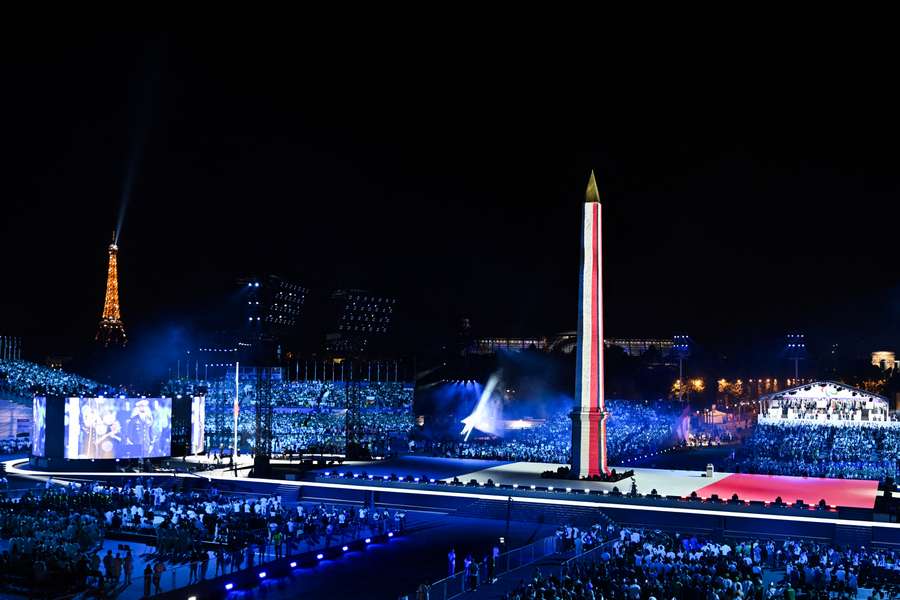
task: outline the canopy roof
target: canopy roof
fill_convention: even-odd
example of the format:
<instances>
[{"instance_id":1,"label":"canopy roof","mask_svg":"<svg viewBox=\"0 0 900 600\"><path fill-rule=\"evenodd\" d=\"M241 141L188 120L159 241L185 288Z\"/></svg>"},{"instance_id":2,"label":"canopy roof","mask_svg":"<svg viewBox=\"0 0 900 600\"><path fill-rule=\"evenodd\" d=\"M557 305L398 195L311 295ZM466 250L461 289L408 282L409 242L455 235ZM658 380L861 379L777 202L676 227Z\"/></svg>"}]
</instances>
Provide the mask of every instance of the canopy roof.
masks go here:
<instances>
[{"instance_id":1,"label":"canopy roof","mask_svg":"<svg viewBox=\"0 0 900 600\"><path fill-rule=\"evenodd\" d=\"M842 403L864 402L873 403L880 408L887 409L889 403L885 397L841 383L829 381L818 381L801 385L763 396L760 399L770 404L774 401L784 400L790 402L807 400L812 401L826 401Z\"/></svg>"}]
</instances>

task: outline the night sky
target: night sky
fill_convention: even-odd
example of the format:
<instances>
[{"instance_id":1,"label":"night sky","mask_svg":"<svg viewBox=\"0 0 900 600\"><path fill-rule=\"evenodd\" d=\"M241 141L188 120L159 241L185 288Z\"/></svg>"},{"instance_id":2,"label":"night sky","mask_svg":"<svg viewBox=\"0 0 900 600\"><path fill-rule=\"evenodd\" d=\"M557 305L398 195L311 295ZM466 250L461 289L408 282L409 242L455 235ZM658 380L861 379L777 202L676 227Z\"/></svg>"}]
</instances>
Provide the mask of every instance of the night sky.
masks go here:
<instances>
[{"instance_id":1,"label":"night sky","mask_svg":"<svg viewBox=\"0 0 900 600\"><path fill-rule=\"evenodd\" d=\"M398 44L388 49L336 40L326 46L237 36L219 38L110 36L17 42L3 53L3 195L0 248L3 259L0 333L24 336L32 359L51 353L77 354L91 344L102 306L109 236L116 223L130 163L136 172L120 240L120 292L124 320L132 338L176 323L201 324L233 292L236 275L277 272L315 288L360 287L401 297L400 340L411 352L437 343L466 315L478 334L539 335L574 329L576 321L580 210L589 170L595 169L604 207L606 329L609 335L691 335L699 344L736 352L799 329L820 340L900 349L899 147L896 121L873 90L851 92L852 81L824 89L813 81L739 76L720 84L720 72L701 68L692 77L633 69L629 78L586 55L583 63L539 52Z\"/></svg>"}]
</instances>

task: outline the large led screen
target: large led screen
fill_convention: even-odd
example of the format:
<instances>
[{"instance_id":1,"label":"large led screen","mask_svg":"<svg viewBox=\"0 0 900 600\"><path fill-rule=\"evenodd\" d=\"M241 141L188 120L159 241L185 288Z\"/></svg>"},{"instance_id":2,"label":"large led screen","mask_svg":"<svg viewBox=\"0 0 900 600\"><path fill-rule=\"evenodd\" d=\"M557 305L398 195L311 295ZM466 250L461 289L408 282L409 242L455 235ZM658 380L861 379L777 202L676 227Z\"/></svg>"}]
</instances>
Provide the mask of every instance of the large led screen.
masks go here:
<instances>
[{"instance_id":1,"label":"large led screen","mask_svg":"<svg viewBox=\"0 0 900 600\"><path fill-rule=\"evenodd\" d=\"M200 454L204 449L205 442L204 438L205 430L205 397L199 396L192 397L191 420L191 454Z\"/></svg>"},{"instance_id":2,"label":"large led screen","mask_svg":"<svg viewBox=\"0 0 900 600\"><path fill-rule=\"evenodd\" d=\"M171 426L172 404L170 398L124 398L120 397L100 398L69 398L66 403L64 427L66 458L83 459L146 458L171 456Z\"/></svg>"},{"instance_id":3,"label":"large led screen","mask_svg":"<svg viewBox=\"0 0 900 600\"><path fill-rule=\"evenodd\" d=\"M32 435L31 434L32 444L32 456L43 457L46 455L45 447L46 439L46 408L47 404L46 397L38 396L33 399Z\"/></svg>"}]
</instances>

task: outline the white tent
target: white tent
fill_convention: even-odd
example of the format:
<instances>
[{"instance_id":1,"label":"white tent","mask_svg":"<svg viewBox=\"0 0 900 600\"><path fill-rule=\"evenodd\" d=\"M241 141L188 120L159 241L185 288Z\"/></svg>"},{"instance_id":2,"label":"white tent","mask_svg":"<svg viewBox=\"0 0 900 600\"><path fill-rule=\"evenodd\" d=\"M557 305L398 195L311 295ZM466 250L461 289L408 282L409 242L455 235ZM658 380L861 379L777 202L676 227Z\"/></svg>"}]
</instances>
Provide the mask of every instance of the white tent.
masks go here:
<instances>
[{"instance_id":1,"label":"white tent","mask_svg":"<svg viewBox=\"0 0 900 600\"><path fill-rule=\"evenodd\" d=\"M759 423L814 422L825 424L860 424L867 423L890 424L889 406L886 398L845 384L829 381L815 381L760 397L760 412Z\"/></svg>"}]
</instances>

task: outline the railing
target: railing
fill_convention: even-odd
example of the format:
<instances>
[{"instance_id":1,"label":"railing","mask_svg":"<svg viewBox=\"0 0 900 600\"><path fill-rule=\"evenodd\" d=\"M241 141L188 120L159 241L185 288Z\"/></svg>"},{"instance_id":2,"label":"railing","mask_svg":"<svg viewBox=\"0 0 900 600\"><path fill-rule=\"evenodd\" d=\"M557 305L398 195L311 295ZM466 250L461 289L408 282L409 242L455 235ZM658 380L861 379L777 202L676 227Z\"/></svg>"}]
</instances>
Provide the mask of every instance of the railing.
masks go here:
<instances>
[{"instance_id":1,"label":"railing","mask_svg":"<svg viewBox=\"0 0 900 600\"><path fill-rule=\"evenodd\" d=\"M560 564L560 581L570 572L572 568L585 564L596 562L604 551L611 551L613 547L614 541L610 540L602 543L598 546L580 554L578 554Z\"/></svg>"},{"instance_id":2,"label":"railing","mask_svg":"<svg viewBox=\"0 0 900 600\"><path fill-rule=\"evenodd\" d=\"M559 537L549 536L526 546L521 547L499 555L494 561L492 569L489 563L490 558L485 558L478 563L478 572L472 577L467 578L465 570L459 571L430 585L430 600L448 600L476 588L485 582L490 582L493 578L528 565L558 552ZM414 598L416 594L411 594L409 598Z\"/></svg>"},{"instance_id":3,"label":"railing","mask_svg":"<svg viewBox=\"0 0 900 600\"><path fill-rule=\"evenodd\" d=\"M253 569L264 571L260 568L271 562L294 556L300 557L318 551L323 551L354 543L366 538L375 537L383 533L378 527L368 524L361 527L357 534L336 534L328 539L322 534L318 543L298 542L291 548L286 542L282 543L282 551L276 556L274 544L270 541L264 546L257 546L253 559ZM215 553L207 550L209 558L205 572L199 560L193 571L190 564L173 567L166 564L166 570L160 574L160 592L167 592L233 573L241 573L251 568L247 561L247 551L245 547L241 556L242 561L240 570L232 571L232 564L222 565L224 570L217 567ZM132 580L143 585L143 573L135 573ZM394 532L393 526L388 526L383 532ZM229 550L225 550L225 555L230 556ZM151 587L151 593L155 593L155 587Z\"/></svg>"},{"instance_id":4,"label":"railing","mask_svg":"<svg viewBox=\"0 0 900 600\"><path fill-rule=\"evenodd\" d=\"M383 531L371 524L362 525L357 532L337 533L327 538L322 534L317 544L305 540L296 542L293 546L284 541L280 552L276 555L274 545L270 539L265 545L257 545L251 568L247 560L247 548L243 549L241 556L241 568L235 571L230 563L217 565L215 552L207 550L207 566L204 571L201 561L197 561L196 567L192 568L191 564L172 566L164 563L165 569L160 575L159 592L167 592L226 575L242 573L252 568L259 571L267 564L284 558L305 556L318 551L324 551L352 544L366 538L373 538L388 532L396 532L392 525L387 526ZM143 574L136 571L133 575L133 588L143 587ZM157 592L151 576L151 595ZM230 558L231 552L225 549L225 557ZM151 563L151 568L155 567L155 563Z\"/></svg>"}]
</instances>

